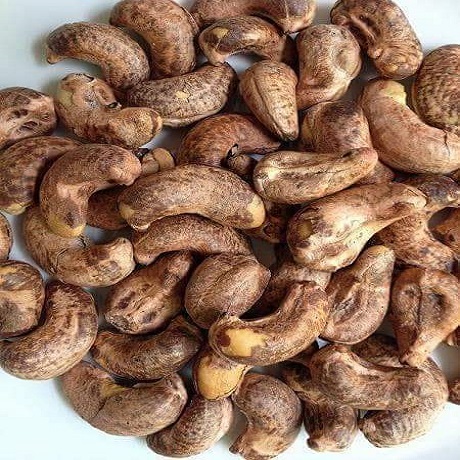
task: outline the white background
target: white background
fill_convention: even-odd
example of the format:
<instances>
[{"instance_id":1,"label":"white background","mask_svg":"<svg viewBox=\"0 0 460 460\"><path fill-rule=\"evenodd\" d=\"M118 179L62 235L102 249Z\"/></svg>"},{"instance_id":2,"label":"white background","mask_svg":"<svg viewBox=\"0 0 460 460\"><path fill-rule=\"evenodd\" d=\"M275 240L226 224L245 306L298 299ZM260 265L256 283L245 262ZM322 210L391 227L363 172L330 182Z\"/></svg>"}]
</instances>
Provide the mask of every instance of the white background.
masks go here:
<instances>
[{"instance_id":1,"label":"white background","mask_svg":"<svg viewBox=\"0 0 460 460\"><path fill-rule=\"evenodd\" d=\"M63 397L56 381L40 382L20 381L0 371L0 460L122 460L144 460L161 457L148 450L143 439L125 438L108 435L93 428L80 419L72 410ZM25 86L53 93L58 80L73 71L96 71L94 67L78 62L65 61L54 66L47 65L43 56L43 43L48 33L62 23L78 21L107 21L111 7L115 4L115 0L0 0L0 87ZM360 435L350 450L341 454L319 454L305 447L306 436L303 431L295 445L278 458L289 460L298 460L306 458L352 460L386 459L399 460L430 460L437 458L452 460L460 458L460 408L449 403L430 434L407 445L390 449L376 449ZM398 0L418 33L426 52L445 43L460 43L460 0ZM460 351L442 346L436 356L449 377L460 376ZM210 450L195 459L235 458L226 450L236 434L236 430ZM180 134L169 131L154 144L173 148L180 141ZM332 0L320 0L317 22L327 22ZM18 235L11 258L27 260L23 253L21 240ZM232 59L231 63L240 71L249 60ZM181 4L188 6L193 2L181 0ZM19 219L12 223L17 227Z\"/></svg>"}]
</instances>

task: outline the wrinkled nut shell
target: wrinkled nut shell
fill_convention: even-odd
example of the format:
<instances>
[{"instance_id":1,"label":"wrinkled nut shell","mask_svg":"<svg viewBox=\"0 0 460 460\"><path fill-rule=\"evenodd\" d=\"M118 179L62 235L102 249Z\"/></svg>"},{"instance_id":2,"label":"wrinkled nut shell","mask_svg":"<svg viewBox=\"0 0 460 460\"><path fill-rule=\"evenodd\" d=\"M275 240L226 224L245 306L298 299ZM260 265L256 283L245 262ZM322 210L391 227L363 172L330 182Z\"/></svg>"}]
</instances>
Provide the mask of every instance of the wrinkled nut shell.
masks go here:
<instances>
[{"instance_id":1,"label":"wrinkled nut shell","mask_svg":"<svg viewBox=\"0 0 460 460\"><path fill-rule=\"evenodd\" d=\"M13 243L13 233L10 225L7 219L0 213L0 262L8 259Z\"/></svg>"}]
</instances>

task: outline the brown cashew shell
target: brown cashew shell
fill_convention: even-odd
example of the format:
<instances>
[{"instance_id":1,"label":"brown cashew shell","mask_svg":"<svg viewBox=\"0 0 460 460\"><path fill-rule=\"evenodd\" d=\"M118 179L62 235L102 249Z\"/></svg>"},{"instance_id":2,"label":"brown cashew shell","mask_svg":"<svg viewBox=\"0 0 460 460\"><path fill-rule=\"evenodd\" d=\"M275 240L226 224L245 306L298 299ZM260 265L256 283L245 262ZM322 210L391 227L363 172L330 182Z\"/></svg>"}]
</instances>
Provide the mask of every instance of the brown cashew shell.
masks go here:
<instances>
[{"instance_id":1,"label":"brown cashew shell","mask_svg":"<svg viewBox=\"0 0 460 460\"><path fill-rule=\"evenodd\" d=\"M183 368L199 351L202 341L201 333L198 328L185 320L182 316L177 316L164 331L158 334L149 336L137 336L122 334L118 334L107 331L100 332L91 351L93 357L97 364L115 375L126 378L138 380L152 380L162 378Z\"/></svg>"},{"instance_id":2,"label":"brown cashew shell","mask_svg":"<svg viewBox=\"0 0 460 460\"><path fill-rule=\"evenodd\" d=\"M422 46L407 18L397 4L390 0L340 0L334 6L331 12L332 23L348 28L353 34L372 61L380 74L384 77L397 80L406 78L416 73L423 59Z\"/></svg>"},{"instance_id":3,"label":"brown cashew shell","mask_svg":"<svg viewBox=\"0 0 460 460\"><path fill-rule=\"evenodd\" d=\"M46 40L46 53L48 63L53 64L68 58L82 60L100 66L103 74L103 79L112 87L120 91L124 91L149 78L150 69L147 57L141 46L126 33L116 27L106 24L82 22L63 25L51 32Z\"/></svg>"},{"instance_id":4,"label":"brown cashew shell","mask_svg":"<svg viewBox=\"0 0 460 460\"><path fill-rule=\"evenodd\" d=\"M50 96L32 89L21 87L13 87L0 90L0 149L13 144L23 139L49 134L56 128L57 118L55 113L54 102Z\"/></svg>"},{"instance_id":5,"label":"brown cashew shell","mask_svg":"<svg viewBox=\"0 0 460 460\"><path fill-rule=\"evenodd\" d=\"M436 236L440 238L442 242L453 250L457 258L460 258L460 209L453 209L447 218L443 221L434 227L433 231Z\"/></svg>"},{"instance_id":6,"label":"brown cashew shell","mask_svg":"<svg viewBox=\"0 0 460 460\"><path fill-rule=\"evenodd\" d=\"M237 76L233 68L228 63L218 67L207 64L190 73L179 76L144 82L133 87L127 94L128 106L148 107L157 111L163 120L164 125L176 128L186 126L220 112L226 105L233 93L236 86Z\"/></svg>"},{"instance_id":7,"label":"brown cashew shell","mask_svg":"<svg viewBox=\"0 0 460 460\"><path fill-rule=\"evenodd\" d=\"M148 45L153 78L163 78L186 74L194 69L196 62L194 39L198 32L198 28L194 20L188 11L172 0L124 0L117 3L112 9L110 23L115 26L128 28L140 35Z\"/></svg>"},{"instance_id":8,"label":"brown cashew shell","mask_svg":"<svg viewBox=\"0 0 460 460\"><path fill-rule=\"evenodd\" d=\"M449 401L455 404L460 405L460 379L456 379L449 383Z\"/></svg>"},{"instance_id":9,"label":"brown cashew shell","mask_svg":"<svg viewBox=\"0 0 460 460\"><path fill-rule=\"evenodd\" d=\"M445 343L450 346L456 347L460 347L460 327L458 327L455 331L450 334L449 335L445 340Z\"/></svg>"},{"instance_id":10,"label":"brown cashew shell","mask_svg":"<svg viewBox=\"0 0 460 460\"><path fill-rule=\"evenodd\" d=\"M179 417L187 402L187 393L181 377L176 373L156 382L128 387L121 386L106 372L89 363L82 361L61 377L61 384L64 394L76 412L86 421L94 427L112 435L127 436L143 436L160 431L175 422Z\"/></svg>"},{"instance_id":11,"label":"brown cashew shell","mask_svg":"<svg viewBox=\"0 0 460 460\"><path fill-rule=\"evenodd\" d=\"M8 259L13 243L13 233L10 225L8 221L4 215L0 213L0 262Z\"/></svg>"},{"instance_id":12,"label":"brown cashew shell","mask_svg":"<svg viewBox=\"0 0 460 460\"><path fill-rule=\"evenodd\" d=\"M97 311L93 297L82 289L78 287L55 281L48 284L46 291L46 300L44 308L45 318L43 323L31 332L13 342L0 342L0 366L7 372L21 379L41 380L50 379L61 375L74 366L84 357L91 347L97 335L98 323Z\"/></svg>"}]
</instances>

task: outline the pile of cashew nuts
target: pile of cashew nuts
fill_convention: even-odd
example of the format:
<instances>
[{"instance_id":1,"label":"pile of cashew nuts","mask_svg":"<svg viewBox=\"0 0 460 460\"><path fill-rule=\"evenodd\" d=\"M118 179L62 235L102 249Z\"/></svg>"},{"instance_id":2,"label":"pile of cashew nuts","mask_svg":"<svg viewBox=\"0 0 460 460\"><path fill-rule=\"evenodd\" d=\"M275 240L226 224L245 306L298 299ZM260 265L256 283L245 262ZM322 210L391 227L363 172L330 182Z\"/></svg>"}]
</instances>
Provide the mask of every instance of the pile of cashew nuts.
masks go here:
<instances>
[{"instance_id":1,"label":"pile of cashew nuts","mask_svg":"<svg viewBox=\"0 0 460 460\"><path fill-rule=\"evenodd\" d=\"M188 457L208 450L229 431L237 408L244 414L247 423L229 449L249 460L270 459L290 448L304 422L309 448L319 451L341 451L350 447L360 430L374 446L387 447L406 443L429 432L448 400L460 405L460 379L449 382L430 355L441 343L460 347L460 105L460 45L441 46L424 57L419 40L401 9L391 0L338 0L331 12L331 24L312 25L316 9L315 0L197 0L189 12L171 0L122 0L113 7L109 25L84 22L63 25L49 34L45 52L50 65L71 57L99 65L102 78L74 73L61 80L53 97L28 88L0 89L0 210L11 215L22 215L22 235L29 254L50 279L46 284L38 268L8 258L14 238L6 217L0 215L0 367L17 378L37 380L59 378L63 392L76 412L93 427L116 436L147 436L148 448L167 457ZM177 151L141 148L164 128L189 127ZM365 53L380 76L365 83L357 102L342 98L360 73ZM258 260L251 245L258 239L275 246L276 262L269 269ZM250 52L256 62L239 75L227 62L229 56ZM108 231L105 242L91 241L85 234L88 225ZM413 76L410 109L401 79ZM396 338L376 332L388 318ZM96 306L95 291L109 286L104 303ZM70 137L52 136L58 122ZM141 46L132 32L144 38Z\"/></svg>"}]
</instances>

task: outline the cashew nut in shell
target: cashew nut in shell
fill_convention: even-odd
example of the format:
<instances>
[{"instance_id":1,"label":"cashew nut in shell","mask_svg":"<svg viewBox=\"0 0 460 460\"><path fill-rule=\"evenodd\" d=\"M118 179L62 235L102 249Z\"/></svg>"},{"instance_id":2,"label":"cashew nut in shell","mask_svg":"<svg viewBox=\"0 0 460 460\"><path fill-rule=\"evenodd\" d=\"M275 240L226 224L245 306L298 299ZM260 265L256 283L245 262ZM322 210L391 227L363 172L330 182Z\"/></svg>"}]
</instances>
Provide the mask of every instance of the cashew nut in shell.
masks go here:
<instances>
[{"instance_id":1,"label":"cashew nut in shell","mask_svg":"<svg viewBox=\"0 0 460 460\"><path fill-rule=\"evenodd\" d=\"M13 233L10 225L7 219L0 212L0 261L7 260L9 256L13 243Z\"/></svg>"},{"instance_id":2,"label":"cashew nut in shell","mask_svg":"<svg viewBox=\"0 0 460 460\"><path fill-rule=\"evenodd\" d=\"M453 209L447 218L439 224L435 226L433 230L436 236L440 237L441 241L446 245L452 249L458 258L460 258L460 209Z\"/></svg>"}]
</instances>

